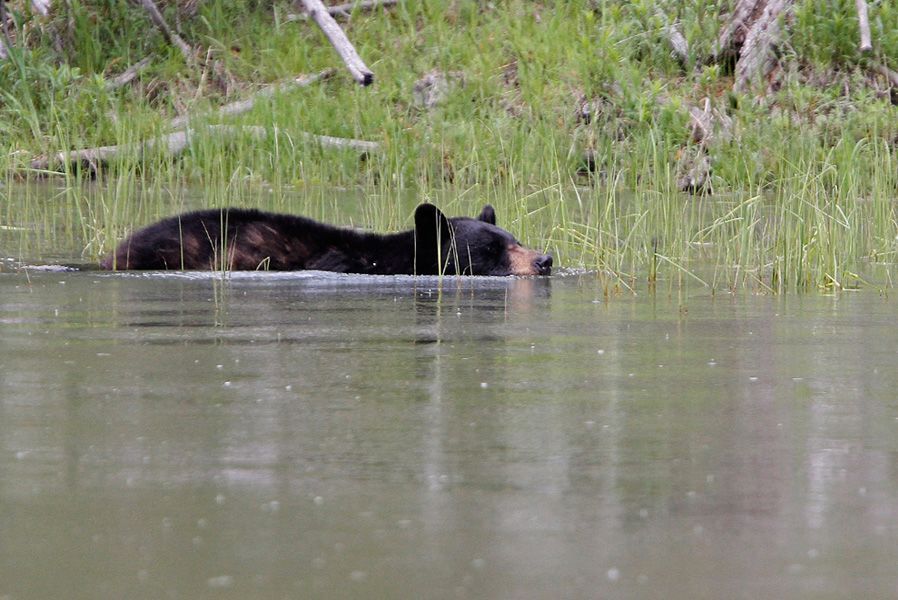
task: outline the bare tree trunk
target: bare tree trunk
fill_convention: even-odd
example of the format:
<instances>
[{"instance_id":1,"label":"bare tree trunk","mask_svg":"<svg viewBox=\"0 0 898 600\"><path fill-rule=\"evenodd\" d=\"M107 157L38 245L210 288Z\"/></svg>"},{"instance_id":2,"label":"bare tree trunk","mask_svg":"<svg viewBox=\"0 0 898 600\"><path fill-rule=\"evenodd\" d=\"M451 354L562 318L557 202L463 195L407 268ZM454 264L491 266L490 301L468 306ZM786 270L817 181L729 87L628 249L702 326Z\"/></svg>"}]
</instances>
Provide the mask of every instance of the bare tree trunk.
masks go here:
<instances>
[{"instance_id":1,"label":"bare tree trunk","mask_svg":"<svg viewBox=\"0 0 898 600\"><path fill-rule=\"evenodd\" d=\"M364 86L372 84L374 80L374 75L361 59L351 42L320 0L301 0L311 17L322 30L342 59L353 78L359 83Z\"/></svg>"}]
</instances>

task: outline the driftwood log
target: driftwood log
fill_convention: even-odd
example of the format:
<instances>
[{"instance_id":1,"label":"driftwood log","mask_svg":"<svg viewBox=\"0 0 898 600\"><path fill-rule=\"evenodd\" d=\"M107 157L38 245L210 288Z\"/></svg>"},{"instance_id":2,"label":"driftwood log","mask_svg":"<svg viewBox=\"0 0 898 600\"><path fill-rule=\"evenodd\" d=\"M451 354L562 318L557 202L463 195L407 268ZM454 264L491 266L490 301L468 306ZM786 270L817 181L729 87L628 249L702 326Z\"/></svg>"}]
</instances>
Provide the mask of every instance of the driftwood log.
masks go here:
<instances>
[{"instance_id":1,"label":"driftwood log","mask_svg":"<svg viewBox=\"0 0 898 600\"><path fill-rule=\"evenodd\" d=\"M175 157L187 148L200 131L206 131L228 137L237 137L241 135L249 135L257 139L264 139L271 135L279 135L283 133L276 128L271 130L258 126L209 125L202 128L190 128L132 144L117 145L58 152L49 156L36 158L29 163L32 170L45 171L56 165L83 165L93 171L122 155L135 154L140 157L155 152ZM376 142L319 135L300 131L297 136L306 142L319 144L322 148L353 149L365 154L378 152L381 146Z\"/></svg>"},{"instance_id":2,"label":"driftwood log","mask_svg":"<svg viewBox=\"0 0 898 600\"><path fill-rule=\"evenodd\" d=\"M352 76L358 83L364 86L372 84L374 80L374 75L362 60L356 50L343 31L320 0L301 0L310 16L317 24L334 47Z\"/></svg>"},{"instance_id":3,"label":"driftwood log","mask_svg":"<svg viewBox=\"0 0 898 600\"><path fill-rule=\"evenodd\" d=\"M327 8L328 12L333 15L347 15L354 10L371 10L376 8L389 6L397 4L399 0L362 0L357 2L350 2L333 6Z\"/></svg>"},{"instance_id":4,"label":"driftwood log","mask_svg":"<svg viewBox=\"0 0 898 600\"><path fill-rule=\"evenodd\" d=\"M736 59L735 80L734 87L736 91L746 91L754 81L768 76L776 65L775 50L782 34L781 17L787 13L794 4L796 0L737 0L732 13L717 37L711 57L712 62L719 62L731 57Z\"/></svg>"},{"instance_id":5,"label":"driftwood log","mask_svg":"<svg viewBox=\"0 0 898 600\"><path fill-rule=\"evenodd\" d=\"M689 49L688 42L680 30L679 23L677 20L670 21L660 8L655 11L656 18L660 20L663 24L662 28L666 36L671 48L671 55L679 61L680 66L685 68L689 62Z\"/></svg>"}]
</instances>

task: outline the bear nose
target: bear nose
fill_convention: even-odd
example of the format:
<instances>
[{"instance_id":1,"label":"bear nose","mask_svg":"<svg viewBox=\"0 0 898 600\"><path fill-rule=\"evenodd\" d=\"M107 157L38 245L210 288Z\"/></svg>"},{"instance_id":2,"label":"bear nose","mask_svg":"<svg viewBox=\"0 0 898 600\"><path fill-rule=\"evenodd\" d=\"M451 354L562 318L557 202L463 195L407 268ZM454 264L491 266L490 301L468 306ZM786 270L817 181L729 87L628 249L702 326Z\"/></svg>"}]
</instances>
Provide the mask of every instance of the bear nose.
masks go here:
<instances>
[{"instance_id":1,"label":"bear nose","mask_svg":"<svg viewBox=\"0 0 898 600\"><path fill-rule=\"evenodd\" d=\"M551 255L546 254L540 256L534 261L534 265L539 275L550 275L551 269L553 263L553 259Z\"/></svg>"}]
</instances>

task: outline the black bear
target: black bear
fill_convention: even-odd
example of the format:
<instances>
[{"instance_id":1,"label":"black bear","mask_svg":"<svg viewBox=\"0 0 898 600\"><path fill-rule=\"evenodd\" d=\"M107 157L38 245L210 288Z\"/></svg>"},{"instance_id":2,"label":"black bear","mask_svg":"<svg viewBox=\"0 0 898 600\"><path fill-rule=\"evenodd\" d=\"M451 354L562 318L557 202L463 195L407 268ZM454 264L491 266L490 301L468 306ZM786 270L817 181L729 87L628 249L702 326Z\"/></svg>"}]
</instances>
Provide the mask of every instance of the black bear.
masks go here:
<instances>
[{"instance_id":1,"label":"black bear","mask_svg":"<svg viewBox=\"0 0 898 600\"><path fill-rule=\"evenodd\" d=\"M101 264L103 269L271 270L302 270L306 269L365 274L452 274L501 276L512 275L549 275L552 267L552 256L522 247L510 233L496 226L495 210L487 204L477 218L458 217L448 218L432 204L421 204L415 210L413 230L389 234L378 234L326 225L304 217L244 209L216 209L192 212L168 218L135 232L121 243Z\"/></svg>"}]
</instances>

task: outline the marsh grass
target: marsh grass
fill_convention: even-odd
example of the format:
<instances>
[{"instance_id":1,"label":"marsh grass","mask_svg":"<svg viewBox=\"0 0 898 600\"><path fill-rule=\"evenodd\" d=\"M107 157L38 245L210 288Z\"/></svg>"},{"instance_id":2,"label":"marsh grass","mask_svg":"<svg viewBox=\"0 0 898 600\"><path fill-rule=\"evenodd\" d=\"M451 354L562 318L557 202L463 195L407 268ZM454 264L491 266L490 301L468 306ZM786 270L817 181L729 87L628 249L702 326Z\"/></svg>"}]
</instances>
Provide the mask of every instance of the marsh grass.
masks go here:
<instances>
[{"instance_id":1,"label":"marsh grass","mask_svg":"<svg viewBox=\"0 0 898 600\"><path fill-rule=\"evenodd\" d=\"M696 198L667 189L628 189L623 171L614 172L602 186L578 186L560 181L545 188L509 190L505 185L470 186L464 189L444 187L423 195L397 188L374 187L337 190L327 186L276 187L248 175L198 189L156 179L150 186L135 173L100 184L75 177L65 185L13 185L0 223L8 228L0 232L4 254L24 258L57 260L68 252L86 262L95 262L134 228L180 211L209 206L249 206L308 215L330 222L382 231L410 227L413 208L421 198L437 203L449 214L476 214L486 201L496 206L500 222L526 244L554 253L558 266L595 272L608 294L642 290L648 285L675 287L683 285L706 286L715 290L747 289L765 292L851 288L862 284L886 285L888 271L875 272L874 266L895 263L897 224L890 176L864 180L858 175L837 176L835 164L829 170L793 177L774 187L759 187L745 192ZM890 149L882 147L878 159L891 163Z\"/></svg>"},{"instance_id":2,"label":"marsh grass","mask_svg":"<svg viewBox=\"0 0 898 600\"><path fill-rule=\"evenodd\" d=\"M23 260L53 259L61 252L94 263L132 229L187 209L231 205L300 213L329 222L383 231L410 227L413 208L420 201L434 201L449 214L476 214L487 201L496 207L501 224L527 244L554 253L557 266L593 271L609 294L664 285L771 291L834 289L889 282L888 273L874 268L895 263L897 227L893 202L898 177L896 109L871 84L857 55L852 1L825 2L805 0L798 5L782 88L763 102L730 93L731 77L721 65L678 65L666 47L664 15L676 17L697 56L708 54L719 24L720 2L705 0L677 5L652 0L482 3L471 0L405 2L388 11L354 16L348 28L360 53L377 73L377 84L368 90L353 85L345 75L259 102L251 112L225 121L209 116L212 107L247 96L261 85L339 64L315 25L285 22L289 4L203 2L199 16L181 23L183 36L206 49L228 76L194 72L155 34L132 4L105 1L67 4L74 28L62 17L25 35L27 51L17 50L0 67L0 169L8 174L0 193L0 251ZM693 197L675 191L679 156L691 147L684 107L708 96L734 120L733 136L710 144L714 195ZM62 168L63 178L40 184L26 166L34 154L111 144L132 148L94 173L81 167ZM196 116L197 136L181 155L136 151L141 141L167 133L166 121L185 110ZM898 15L889 2L871 6L877 59L896 67ZM415 105L411 91L416 80L435 69L458 75L445 101L429 111ZM372 140L382 144L382 152L360 158L359 152L325 149L303 137L302 132ZM130 87L109 92L104 80L149 53L155 57L149 71ZM268 136L221 135L203 124L265 126ZM597 107L588 123L577 112L584 99ZM64 41L64 55L54 54L53 35ZM587 149L596 157L593 171L583 163Z\"/></svg>"}]
</instances>

